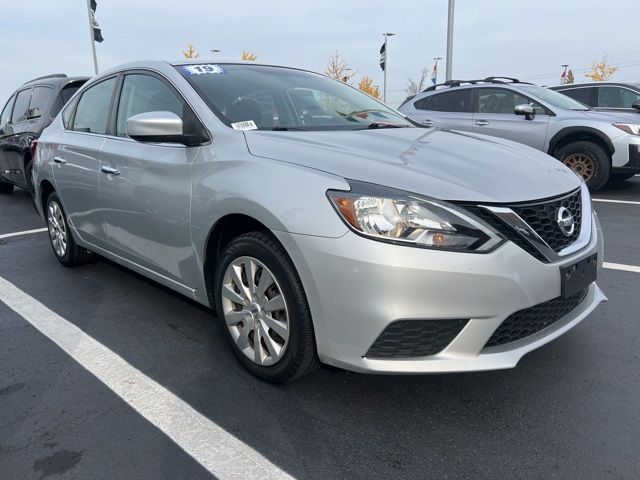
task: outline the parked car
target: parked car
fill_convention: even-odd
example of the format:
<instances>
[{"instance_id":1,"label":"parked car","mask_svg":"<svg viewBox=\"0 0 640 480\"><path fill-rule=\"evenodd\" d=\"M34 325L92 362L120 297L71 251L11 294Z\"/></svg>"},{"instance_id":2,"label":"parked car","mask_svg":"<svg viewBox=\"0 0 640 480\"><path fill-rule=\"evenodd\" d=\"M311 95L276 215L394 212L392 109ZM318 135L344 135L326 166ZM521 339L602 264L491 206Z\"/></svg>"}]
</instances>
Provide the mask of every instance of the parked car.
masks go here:
<instances>
[{"instance_id":1,"label":"parked car","mask_svg":"<svg viewBox=\"0 0 640 480\"><path fill-rule=\"evenodd\" d=\"M575 84L567 84L548 88L559 92L597 110L621 112L634 113L640 113L640 84L611 82L591 82L593 83Z\"/></svg>"},{"instance_id":2,"label":"parked car","mask_svg":"<svg viewBox=\"0 0 640 480\"><path fill-rule=\"evenodd\" d=\"M87 81L89 77L68 77L63 74L54 74L34 79L24 84L13 93L2 109L0 116L0 194L12 193L15 186L27 189L33 194L32 173L32 163L34 142L51 122L74 93Z\"/></svg>"},{"instance_id":3,"label":"parked car","mask_svg":"<svg viewBox=\"0 0 640 480\"><path fill-rule=\"evenodd\" d=\"M409 98L399 107L400 111L424 125L484 134L513 140L545 152L561 161L584 179L592 191L600 189L610 178L618 180L629 178L640 171L640 121L636 114L597 112L568 97L548 89L510 78L490 77L483 80L461 81L451 81L444 84L430 87L418 95Z\"/></svg>"},{"instance_id":4,"label":"parked car","mask_svg":"<svg viewBox=\"0 0 640 480\"><path fill-rule=\"evenodd\" d=\"M214 309L235 356L252 374L271 382L287 382L310 372L320 362L360 372L410 373L472 371L514 367L523 355L564 333L586 317L605 297L594 281L603 259L602 237L588 190L579 177L547 155L513 141L422 127L358 90L320 74L289 68L250 64L135 62L106 71L86 84L39 139L36 161L37 204L47 224L54 254L64 266L73 266L90 260L93 251Z\"/></svg>"}]
</instances>

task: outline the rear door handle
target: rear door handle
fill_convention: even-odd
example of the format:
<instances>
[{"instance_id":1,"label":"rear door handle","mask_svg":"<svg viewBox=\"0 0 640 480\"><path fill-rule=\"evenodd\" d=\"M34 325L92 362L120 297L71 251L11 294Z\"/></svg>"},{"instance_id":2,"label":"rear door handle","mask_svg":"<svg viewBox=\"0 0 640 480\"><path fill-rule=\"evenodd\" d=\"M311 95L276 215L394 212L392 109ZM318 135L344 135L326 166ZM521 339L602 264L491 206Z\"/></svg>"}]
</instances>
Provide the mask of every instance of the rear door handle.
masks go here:
<instances>
[{"instance_id":1,"label":"rear door handle","mask_svg":"<svg viewBox=\"0 0 640 480\"><path fill-rule=\"evenodd\" d=\"M113 168L106 166L102 166L101 168L101 172L106 174L113 175L115 176L120 175L120 171L114 168Z\"/></svg>"},{"instance_id":2,"label":"rear door handle","mask_svg":"<svg viewBox=\"0 0 640 480\"><path fill-rule=\"evenodd\" d=\"M489 122L485 120L478 120L473 123L477 126L485 126L489 124Z\"/></svg>"},{"instance_id":3,"label":"rear door handle","mask_svg":"<svg viewBox=\"0 0 640 480\"><path fill-rule=\"evenodd\" d=\"M54 162L60 165L64 165L68 163L67 162L65 159L58 157L54 157Z\"/></svg>"}]
</instances>

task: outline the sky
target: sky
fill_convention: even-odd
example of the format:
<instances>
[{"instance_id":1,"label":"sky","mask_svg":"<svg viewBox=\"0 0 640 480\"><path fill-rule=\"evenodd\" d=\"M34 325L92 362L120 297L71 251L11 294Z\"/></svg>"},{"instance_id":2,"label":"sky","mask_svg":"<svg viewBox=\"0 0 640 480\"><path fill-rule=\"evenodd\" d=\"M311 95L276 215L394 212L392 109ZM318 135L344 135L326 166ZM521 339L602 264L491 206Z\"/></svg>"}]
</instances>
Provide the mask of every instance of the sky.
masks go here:
<instances>
[{"instance_id":1,"label":"sky","mask_svg":"<svg viewBox=\"0 0 640 480\"><path fill-rule=\"evenodd\" d=\"M96 17L106 41L96 45L100 70L130 61L148 59L177 60L188 43L193 43L203 60L239 60L243 49L257 54L259 63L287 65L323 72L331 54L337 50L356 73L355 81L368 74L382 90L383 75L378 64L383 32L396 33L389 40L387 103L396 107L404 98L408 78L416 78L423 67L432 68L435 56L446 57L447 0L315 0L179 0L97 0ZM482 78L492 75L511 76L542 85L558 85L563 64L570 64L577 82L587 81L584 75L593 61L607 51L610 62L621 67L613 79L640 82L640 39L637 35L637 0L479 0L456 0L455 11L453 78ZM92 75L93 65L85 0L2 0L0 19L0 104L20 85L35 77L52 73ZM439 67L439 80L443 82L445 69L443 60ZM212 58L211 49L223 50Z\"/></svg>"}]
</instances>

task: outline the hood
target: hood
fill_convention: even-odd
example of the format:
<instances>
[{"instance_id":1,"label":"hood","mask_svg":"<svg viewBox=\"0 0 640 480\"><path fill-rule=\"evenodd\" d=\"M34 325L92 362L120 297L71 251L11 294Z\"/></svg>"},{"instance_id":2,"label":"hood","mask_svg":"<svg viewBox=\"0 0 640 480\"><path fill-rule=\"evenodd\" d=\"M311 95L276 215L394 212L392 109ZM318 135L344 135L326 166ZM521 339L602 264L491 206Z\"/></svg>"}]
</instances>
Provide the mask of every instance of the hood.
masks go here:
<instances>
[{"instance_id":1,"label":"hood","mask_svg":"<svg viewBox=\"0 0 640 480\"><path fill-rule=\"evenodd\" d=\"M581 185L578 177L554 158L534 149L513 142L492 137L445 130L427 130L419 128L400 128L352 131L277 132L253 130L243 132L251 155L288 162L320 170L346 178L382 185L450 201L499 202L516 202L552 197L571 191Z\"/></svg>"},{"instance_id":2,"label":"hood","mask_svg":"<svg viewBox=\"0 0 640 480\"><path fill-rule=\"evenodd\" d=\"M613 123L627 123L636 124L640 123L640 117L638 113L632 112L627 113L595 110L591 110L587 111L579 111L582 115L592 120L597 120L604 121L610 124Z\"/></svg>"}]
</instances>

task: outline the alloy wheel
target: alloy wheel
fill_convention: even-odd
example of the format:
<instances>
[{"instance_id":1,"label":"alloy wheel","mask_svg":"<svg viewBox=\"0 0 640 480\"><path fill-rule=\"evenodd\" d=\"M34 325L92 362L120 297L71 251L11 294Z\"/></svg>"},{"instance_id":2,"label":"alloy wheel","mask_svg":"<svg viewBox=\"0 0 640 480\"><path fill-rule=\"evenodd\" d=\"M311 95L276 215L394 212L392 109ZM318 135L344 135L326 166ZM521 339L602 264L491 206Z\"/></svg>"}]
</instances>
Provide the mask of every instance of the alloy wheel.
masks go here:
<instances>
[{"instance_id":1,"label":"alloy wheel","mask_svg":"<svg viewBox=\"0 0 640 480\"><path fill-rule=\"evenodd\" d=\"M50 238L53 247L56 254L61 258L65 256L67 249L67 232L63 216L62 210L55 200L49 203L47 215L47 221Z\"/></svg>"},{"instance_id":2,"label":"alloy wheel","mask_svg":"<svg viewBox=\"0 0 640 480\"><path fill-rule=\"evenodd\" d=\"M222 284L222 301L223 313L227 327L238 348L254 363L261 366L269 366L275 364L284 354L288 344L290 329L289 316L286 299L274 274L258 259L248 256L235 258L225 271Z\"/></svg>"},{"instance_id":3,"label":"alloy wheel","mask_svg":"<svg viewBox=\"0 0 640 480\"><path fill-rule=\"evenodd\" d=\"M595 172L595 161L589 156L582 153L578 153L567 156L564 160L563 163L586 181L589 181L593 176Z\"/></svg>"}]
</instances>

